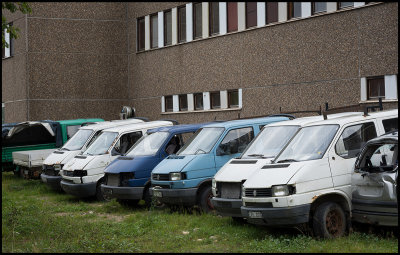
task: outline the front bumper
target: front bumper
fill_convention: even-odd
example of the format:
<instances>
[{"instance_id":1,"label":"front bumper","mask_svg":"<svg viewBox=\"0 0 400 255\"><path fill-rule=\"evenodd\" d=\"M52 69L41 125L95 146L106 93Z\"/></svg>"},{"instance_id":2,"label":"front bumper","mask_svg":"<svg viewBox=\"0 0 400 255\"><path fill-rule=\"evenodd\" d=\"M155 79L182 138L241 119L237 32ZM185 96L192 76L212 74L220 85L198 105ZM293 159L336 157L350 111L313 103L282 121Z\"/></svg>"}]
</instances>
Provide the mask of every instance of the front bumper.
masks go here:
<instances>
[{"instance_id":1,"label":"front bumper","mask_svg":"<svg viewBox=\"0 0 400 255\"><path fill-rule=\"evenodd\" d=\"M48 186L54 190L58 191L62 191L62 189L60 183L62 179L62 177L58 175L57 176L53 176L47 175L42 173L40 176L42 181L43 182L47 184Z\"/></svg>"},{"instance_id":2,"label":"front bumper","mask_svg":"<svg viewBox=\"0 0 400 255\"><path fill-rule=\"evenodd\" d=\"M152 187L149 191L151 196L153 196L163 203L168 204L178 205L191 206L195 205L196 203L197 188L181 189L166 189L154 187ZM154 196L154 192L156 192L161 195L161 197L157 196Z\"/></svg>"},{"instance_id":3,"label":"front bumper","mask_svg":"<svg viewBox=\"0 0 400 255\"><path fill-rule=\"evenodd\" d=\"M138 200L142 199L144 188L145 187L120 187L112 186L101 184L101 189L102 193L107 195L108 197L112 198L123 199L127 199Z\"/></svg>"},{"instance_id":4,"label":"front bumper","mask_svg":"<svg viewBox=\"0 0 400 255\"><path fill-rule=\"evenodd\" d=\"M238 217L242 217L241 211L242 201L241 199L228 199L213 197L211 200L211 202L218 214L225 216Z\"/></svg>"},{"instance_id":5,"label":"front bumper","mask_svg":"<svg viewBox=\"0 0 400 255\"><path fill-rule=\"evenodd\" d=\"M309 222L309 215L311 204L306 204L304 205L294 206L290 207L274 208L264 208L248 207L242 206L241 211L242 217L246 218L249 223L258 225L279 226L294 225ZM259 215L255 219L254 216L249 216L255 212Z\"/></svg>"},{"instance_id":6,"label":"front bumper","mask_svg":"<svg viewBox=\"0 0 400 255\"><path fill-rule=\"evenodd\" d=\"M61 180L60 184L62 188L66 193L79 197L88 197L95 196L96 194L96 189L97 183L93 182L94 183L89 183L79 184L68 182L64 180Z\"/></svg>"}]
</instances>

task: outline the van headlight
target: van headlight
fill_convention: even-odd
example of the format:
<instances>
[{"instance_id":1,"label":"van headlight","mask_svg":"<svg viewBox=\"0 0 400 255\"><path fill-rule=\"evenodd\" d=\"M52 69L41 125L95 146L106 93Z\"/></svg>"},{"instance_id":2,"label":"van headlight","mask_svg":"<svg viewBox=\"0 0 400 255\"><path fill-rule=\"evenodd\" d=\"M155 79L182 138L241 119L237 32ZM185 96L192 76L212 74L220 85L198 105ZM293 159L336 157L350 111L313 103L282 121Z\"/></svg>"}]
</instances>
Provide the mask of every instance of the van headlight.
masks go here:
<instances>
[{"instance_id":1,"label":"van headlight","mask_svg":"<svg viewBox=\"0 0 400 255\"><path fill-rule=\"evenodd\" d=\"M242 186L242 197L245 197L245 189L243 185Z\"/></svg>"},{"instance_id":2,"label":"van headlight","mask_svg":"<svg viewBox=\"0 0 400 255\"><path fill-rule=\"evenodd\" d=\"M216 181L214 177L212 180L212 188L214 188L215 190L216 186Z\"/></svg>"},{"instance_id":3,"label":"van headlight","mask_svg":"<svg viewBox=\"0 0 400 255\"><path fill-rule=\"evenodd\" d=\"M293 194L294 190L294 187L286 185L276 185L271 187L271 195L275 197L282 196L287 196Z\"/></svg>"},{"instance_id":4,"label":"van headlight","mask_svg":"<svg viewBox=\"0 0 400 255\"><path fill-rule=\"evenodd\" d=\"M170 180L173 181L177 181L182 179L182 176L180 172L176 172L178 173L170 173Z\"/></svg>"}]
</instances>

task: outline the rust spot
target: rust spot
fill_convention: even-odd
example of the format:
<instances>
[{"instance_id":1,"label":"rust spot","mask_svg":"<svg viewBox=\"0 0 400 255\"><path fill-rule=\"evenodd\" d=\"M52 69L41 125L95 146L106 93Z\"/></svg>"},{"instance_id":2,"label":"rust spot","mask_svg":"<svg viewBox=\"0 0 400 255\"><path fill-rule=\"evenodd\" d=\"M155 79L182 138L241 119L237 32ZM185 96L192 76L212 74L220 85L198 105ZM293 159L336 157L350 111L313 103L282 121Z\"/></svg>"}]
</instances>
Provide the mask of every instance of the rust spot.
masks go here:
<instances>
[{"instance_id":1,"label":"rust spot","mask_svg":"<svg viewBox=\"0 0 400 255\"><path fill-rule=\"evenodd\" d=\"M312 199L313 202L318 196L319 195L315 195Z\"/></svg>"}]
</instances>

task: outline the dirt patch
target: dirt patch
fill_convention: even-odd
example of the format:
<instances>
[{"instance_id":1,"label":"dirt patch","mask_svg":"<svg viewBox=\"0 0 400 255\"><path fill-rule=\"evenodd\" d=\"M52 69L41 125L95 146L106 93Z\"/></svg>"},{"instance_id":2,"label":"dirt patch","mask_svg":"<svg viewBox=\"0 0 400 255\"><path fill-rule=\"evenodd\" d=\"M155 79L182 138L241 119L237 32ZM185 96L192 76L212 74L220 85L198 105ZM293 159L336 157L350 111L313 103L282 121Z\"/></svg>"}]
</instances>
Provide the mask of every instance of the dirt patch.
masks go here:
<instances>
[{"instance_id":1,"label":"dirt patch","mask_svg":"<svg viewBox=\"0 0 400 255\"><path fill-rule=\"evenodd\" d=\"M123 221L127 216L128 218L128 215L122 216L124 215L113 215L107 214L99 213L95 215L99 217L97 217L93 219L91 219L88 221L94 222L100 218L100 217L104 219L105 218L109 221L115 222L119 222Z\"/></svg>"}]
</instances>

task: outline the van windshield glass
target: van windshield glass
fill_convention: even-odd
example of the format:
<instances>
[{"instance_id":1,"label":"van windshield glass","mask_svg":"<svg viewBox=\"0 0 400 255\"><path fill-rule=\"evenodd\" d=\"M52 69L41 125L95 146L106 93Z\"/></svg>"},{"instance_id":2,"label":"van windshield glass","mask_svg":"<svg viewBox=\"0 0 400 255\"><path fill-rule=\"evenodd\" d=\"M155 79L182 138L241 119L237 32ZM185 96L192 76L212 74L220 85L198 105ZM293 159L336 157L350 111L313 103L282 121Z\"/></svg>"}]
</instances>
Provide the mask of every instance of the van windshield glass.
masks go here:
<instances>
[{"instance_id":1,"label":"van windshield glass","mask_svg":"<svg viewBox=\"0 0 400 255\"><path fill-rule=\"evenodd\" d=\"M86 155L98 155L105 154L110 147L113 143L118 134L117 132L102 132L98 138L87 148L83 154Z\"/></svg>"},{"instance_id":2,"label":"van windshield glass","mask_svg":"<svg viewBox=\"0 0 400 255\"><path fill-rule=\"evenodd\" d=\"M64 145L61 149L62 150L72 151L76 150L80 150L86 142L90 136L93 132L93 130L91 129L80 129L82 130L78 130Z\"/></svg>"},{"instance_id":3,"label":"van windshield glass","mask_svg":"<svg viewBox=\"0 0 400 255\"><path fill-rule=\"evenodd\" d=\"M272 158L276 156L293 136L297 132L300 127L298 126L278 126L270 127L266 126L262 131L254 140L243 153L241 158Z\"/></svg>"},{"instance_id":4,"label":"van windshield glass","mask_svg":"<svg viewBox=\"0 0 400 255\"><path fill-rule=\"evenodd\" d=\"M331 142L338 129L339 125L321 125L317 126L314 126L302 128L275 161L275 163L292 162L320 159L322 158L327 148Z\"/></svg>"},{"instance_id":5,"label":"van windshield glass","mask_svg":"<svg viewBox=\"0 0 400 255\"><path fill-rule=\"evenodd\" d=\"M169 134L168 132L157 132L146 135L139 139L133 147L127 152L126 156L148 156L155 155L161 146L165 141Z\"/></svg>"},{"instance_id":6,"label":"van windshield glass","mask_svg":"<svg viewBox=\"0 0 400 255\"><path fill-rule=\"evenodd\" d=\"M213 128L209 127L211 128L205 128L201 129L194 134L191 138L177 153L177 155L183 155L204 154L209 153L223 132L225 128L217 128L213 127Z\"/></svg>"}]
</instances>

